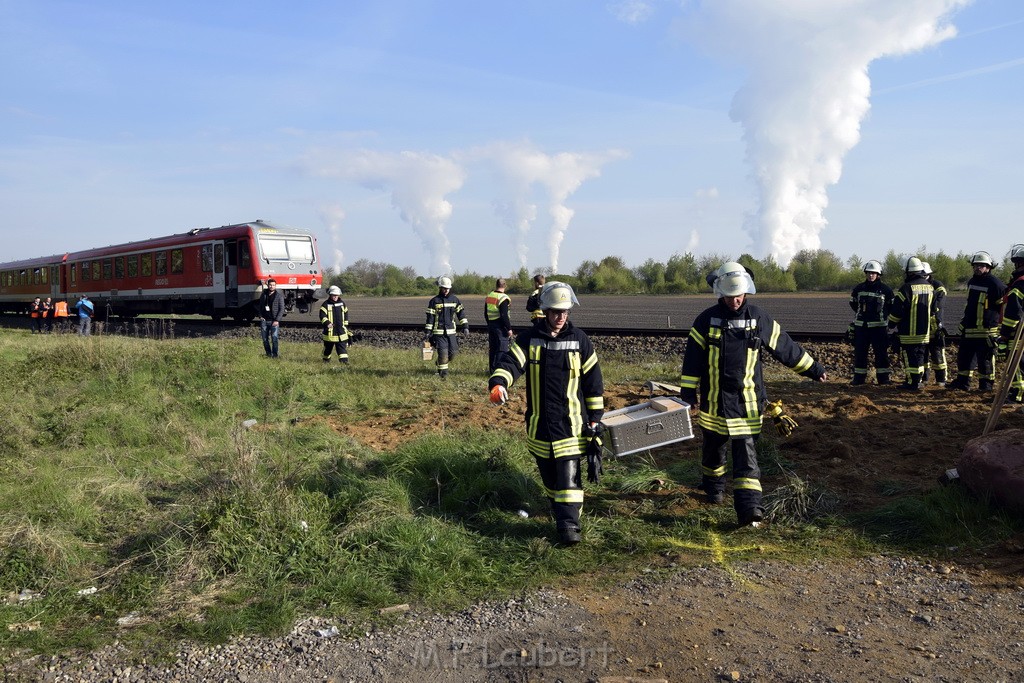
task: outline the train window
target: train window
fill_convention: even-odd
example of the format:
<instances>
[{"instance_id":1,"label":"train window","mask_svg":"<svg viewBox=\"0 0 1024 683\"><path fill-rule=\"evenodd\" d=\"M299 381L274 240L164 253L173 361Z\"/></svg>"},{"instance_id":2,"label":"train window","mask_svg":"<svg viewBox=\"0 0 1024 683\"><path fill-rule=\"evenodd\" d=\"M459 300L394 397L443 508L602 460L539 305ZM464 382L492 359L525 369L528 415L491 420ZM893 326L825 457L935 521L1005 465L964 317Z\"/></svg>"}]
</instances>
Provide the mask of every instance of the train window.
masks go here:
<instances>
[{"instance_id":1,"label":"train window","mask_svg":"<svg viewBox=\"0 0 1024 683\"><path fill-rule=\"evenodd\" d=\"M225 257L224 246L221 242L214 245L214 270L216 273L220 273L224 272L224 255Z\"/></svg>"},{"instance_id":2,"label":"train window","mask_svg":"<svg viewBox=\"0 0 1024 683\"><path fill-rule=\"evenodd\" d=\"M44 268L40 269L41 284L46 284L48 281L48 270L50 269L44 267Z\"/></svg>"},{"instance_id":3,"label":"train window","mask_svg":"<svg viewBox=\"0 0 1024 683\"><path fill-rule=\"evenodd\" d=\"M90 262L84 261L81 265L81 278L83 282L90 280Z\"/></svg>"},{"instance_id":4,"label":"train window","mask_svg":"<svg viewBox=\"0 0 1024 683\"><path fill-rule=\"evenodd\" d=\"M251 265L251 260L250 247L248 242L243 242L239 244L239 268L249 268Z\"/></svg>"},{"instance_id":5,"label":"train window","mask_svg":"<svg viewBox=\"0 0 1024 683\"><path fill-rule=\"evenodd\" d=\"M158 276L167 275L167 256L165 251L155 252L155 274Z\"/></svg>"},{"instance_id":6,"label":"train window","mask_svg":"<svg viewBox=\"0 0 1024 683\"><path fill-rule=\"evenodd\" d=\"M311 238L304 236L281 236L259 235L259 242L264 260L285 260L309 262L313 262L313 250Z\"/></svg>"},{"instance_id":7,"label":"train window","mask_svg":"<svg viewBox=\"0 0 1024 683\"><path fill-rule=\"evenodd\" d=\"M175 249L171 251L171 272L175 274L180 274L184 272L184 264L183 249Z\"/></svg>"},{"instance_id":8,"label":"train window","mask_svg":"<svg viewBox=\"0 0 1024 683\"><path fill-rule=\"evenodd\" d=\"M34 268L32 275L32 284L40 284L41 280L41 272L39 268Z\"/></svg>"},{"instance_id":9,"label":"train window","mask_svg":"<svg viewBox=\"0 0 1024 683\"><path fill-rule=\"evenodd\" d=\"M125 272L125 262L124 264L125 257L121 256L114 258L114 278L119 280L124 278Z\"/></svg>"},{"instance_id":10,"label":"train window","mask_svg":"<svg viewBox=\"0 0 1024 683\"><path fill-rule=\"evenodd\" d=\"M211 244L204 245L201 245L200 255L201 265L202 272L211 272L213 269L213 255L212 253L213 249Z\"/></svg>"},{"instance_id":11,"label":"train window","mask_svg":"<svg viewBox=\"0 0 1024 683\"><path fill-rule=\"evenodd\" d=\"M97 281L101 279L102 275L101 271L102 265L101 261L97 260L91 261L91 280Z\"/></svg>"},{"instance_id":12,"label":"train window","mask_svg":"<svg viewBox=\"0 0 1024 683\"><path fill-rule=\"evenodd\" d=\"M112 259L108 258L103 260L103 280L111 280L113 272L112 269Z\"/></svg>"},{"instance_id":13,"label":"train window","mask_svg":"<svg viewBox=\"0 0 1024 683\"><path fill-rule=\"evenodd\" d=\"M142 277L148 277L152 276L153 268L153 253L148 253L141 256L141 273Z\"/></svg>"},{"instance_id":14,"label":"train window","mask_svg":"<svg viewBox=\"0 0 1024 683\"><path fill-rule=\"evenodd\" d=\"M129 278L134 278L138 276L138 268L139 256L137 254L133 255L127 256L127 274Z\"/></svg>"}]
</instances>

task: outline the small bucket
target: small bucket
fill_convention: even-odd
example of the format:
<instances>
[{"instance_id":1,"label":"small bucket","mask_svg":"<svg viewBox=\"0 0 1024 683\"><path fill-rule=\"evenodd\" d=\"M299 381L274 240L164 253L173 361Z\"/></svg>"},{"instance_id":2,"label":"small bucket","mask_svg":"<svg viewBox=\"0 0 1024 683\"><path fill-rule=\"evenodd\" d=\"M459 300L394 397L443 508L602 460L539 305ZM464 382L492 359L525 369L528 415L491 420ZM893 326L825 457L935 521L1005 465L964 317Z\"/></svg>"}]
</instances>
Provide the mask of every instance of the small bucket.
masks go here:
<instances>
[{"instance_id":1,"label":"small bucket","mask_svg":"<svg viewBox=\"0 0 1024 683\"><path fill-rule=\"evenodd\" d=\"M425 342L421 350L422 358L423 361L429 361L433 359L434 354L434 350L429 344L429 342Z\"/></svg>"}]
</instances>

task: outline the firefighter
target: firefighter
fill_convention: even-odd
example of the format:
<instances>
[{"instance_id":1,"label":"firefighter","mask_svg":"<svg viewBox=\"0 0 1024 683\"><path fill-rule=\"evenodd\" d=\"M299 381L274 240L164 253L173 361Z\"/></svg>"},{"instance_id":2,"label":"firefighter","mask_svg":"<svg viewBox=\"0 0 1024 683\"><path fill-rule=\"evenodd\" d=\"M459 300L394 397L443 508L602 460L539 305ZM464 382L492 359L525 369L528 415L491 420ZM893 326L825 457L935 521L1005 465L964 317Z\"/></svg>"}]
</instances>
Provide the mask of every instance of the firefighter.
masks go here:
<instances>
[{"instance_id":1,"label":"firefighter","mask_svg":"<svg viewBox=\"0 0 1024 683\"><path fill-rule=\"evenodd\" d=\"M510 298L505 292L507 282L504 278L498 278L495 283L495 289L485 297L485 315L488 331L489 353L489 373L493 372L496 367L501 354L508 351L510 340L514 335L509 316Z\"/></svg>"},{"instance_id":2,"label":"firefighter","mask_svg":"<svg viewBox=\"0 0 1024 683\"><path fill-rule=\"evenodd\" d=\"M40 297L35 297L29 307L31 333L41 333L41 308L42 306Z\"/></svg>"},{"instance_id":3,"label":"firefighter","mask_svg":"<svg viewBox=\"0 0 1024 683\"><path fill-rule=\"evenodd\" d=\"M568 320L570 309L579 303L570 285L552 280L545 284L540 293L538 303L544 315L528 330L518 334L489 379L491 402L505 403L508 390L519 377L525 375L527 400L525 416L528 450L534 456L551 508L560 542L570 545L581 541L580 515L584 496L580 463L604 413L602 373L595 350L588 336Z\"/></svg>"},{"instance_id":4,"label":"firefighter","mask_svg":"<svg viewBox=\"0 0 1024 683\"><path fill-rule=\"evenodd\" d=\"M702 433L702 488L712 503L720 503L724 496L727 457L731 451L733 462L734 505L740 525L760 525L764 512L756 447L768 401L763 383L761 355L762 350L803 376L823 382L827 380L825 368L792 339L767 312L748 302L747 296L756 293L753 278L740 263L727 262L708 275L708 281L719 301L698 315L691 327L682 364L681 397L692 406ZM779 402L774 418L779 427L785 422L796 425L782 410Z\"/></svg>"},{"instance_id":5,"label":"firefighter","mask_svg":"<svg viewBox=\"0 0 1024 683\"><path fill-rule=\"evenodd\" d=\"M321 307L319 311L319 319L323 330L322 339L324 343L323 356L323 363L330 363L332 352L336 350L339 361L344 364L348 364L349 360L347 349L347 343L350 338L348 314L347 306L341 298L342 290L337 286L331 286L328 291L328 298Z\"/></svg>"},{"instance_id":6,"label":"firefighter","mask_svg":"<svg viewBox=\"0 0 1024 683\"><path fill-rule=\"evenodd\" d=\"M1024 318L1024 244L1017 244L1011 248L1010 259L1014 267L1010 282L1004 294L1003 301L1002 318L997 345L1000 356L1012 353L1017 327ZM1024 403L1024 359L1023 356L1020 366L1015 369L1007 397L1007 401L1015 403Z\"/></svg>"},{"instance_id":7,"label":"firefighter","mask_svg":"<svg viewBox=\"0 0 1024 683\"><path fill-rule=\"evenodd\" d=\"M895 295L892 309L888 319L889 325L888 330L890 334L898 336L904 366L905 376L902 389L912 391L920 391L926 362L927 350L930 339L930 326L933 313L934 289L925 276L923 260L915 256L908 258L905 268L906 279Z\"/></svg>"},{"instance_id":8,"label":"firefighter","mask_svg":"<svg viewBox=\"0 0 1024 683\"><path fill-rule=\"evenodd\" d=\"M882 271L881 262L871 259L863 265L865 280L854 287L849 303L856 315L853 324L854 365L852 385L863 385L867 378L869 352L873 352L877 384L881 385L890 383L890 365L888 351L887 320L893 298L893 290L881 281Z\"/></svg>"},{"instance_id":9,"label":"firefighter","mask_svg":"<svg viewBox=\"0 0 1024 683\"><path fill-rule=\"evenodd\" d=\"M930 340L927 347L927 358L922 380L925 385L929 379L929 370L934 373L935 383L940 386L944 386L947 378L947 365L945 351L947 334L943 322L943 305L947 290L942 282L933 277L933 270L929 262L922 262L925 275L934 290L933 312L930 321Z\"/></svg>"},{"instance_id":10,"label":"firefighter","mask_svg":"<svg viewBox=\"0 0 1024 683\"><path fill-rule=\"evenodd\" d=\"M546 277L541 274L537 274L533 277L534 289L527 300L526 306L526 310L531 313L531 320L535 321L544 317L539 301L539 296L545 283Z\"/></svg>"},{"instance_id":11,"label":"firefighter","mask_svg":"<svg viewBox=\"0 0 1024 683\"><path fill-rule=\"evenodd\" d=\"M993 390L995 377L993 359L999 327L999 317L1005 285L992 274L993 262L988 252L978 251L971 258L974 273L967 283L967 299L963 317L958 329L961 337L957 355L958 372L956 379L946 385L949 389L969 390L972 371L977 367L980 391Z\"/></svg>"},{"instance_id":12,"label":"firefighter","mask_svg":"<svg viewBox=\"0 0 1024 683\"><path fill-rule=\"evenodd\" d=\"M452 281L450 277L442 276L437 279L438 294L428 302L426 313L425 338L434 348L438 375L442 379L447 379L450 361L455 358L458 350L457 326L461 326L463 334L469 335L469 322L465 315L463 306L459 299L451 293Z\"/></svg>"}]
</instances>

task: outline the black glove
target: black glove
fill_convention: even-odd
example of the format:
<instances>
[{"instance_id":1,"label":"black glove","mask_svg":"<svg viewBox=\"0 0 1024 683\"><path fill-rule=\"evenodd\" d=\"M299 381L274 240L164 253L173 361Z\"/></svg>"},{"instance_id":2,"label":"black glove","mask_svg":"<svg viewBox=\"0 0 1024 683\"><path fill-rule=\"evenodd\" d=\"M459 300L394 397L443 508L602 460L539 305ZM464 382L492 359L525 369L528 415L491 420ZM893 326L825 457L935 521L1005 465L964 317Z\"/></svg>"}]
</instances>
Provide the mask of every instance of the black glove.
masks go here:
<instances>
[{"instance_id":1,"label":"black glove","mask_svg":"<svg viewBox=\"0 0 1024 683\"><path fill-rule=\"evenodd\" d=\"M799 424L791 417L785 413L781 399L774 402L769 402L766 406L766 414L773 419L777 430L780 435L788 438Z\"/></svg>"},{"instance_id":2,"label":"black glove","mask_svg":"<svg viewBox=\"0 0 1024 683\"><path fill-rule=\"evenodd\" d=\"M598 422L593 428L589 427L584 428L583 435L590 438L586 451L587 459L587 479L589 483L599 484L599 476L603 474L602 457L602 449L603 443L601 437L604 431L604 425Z\"/></svg>"}]
</instances>

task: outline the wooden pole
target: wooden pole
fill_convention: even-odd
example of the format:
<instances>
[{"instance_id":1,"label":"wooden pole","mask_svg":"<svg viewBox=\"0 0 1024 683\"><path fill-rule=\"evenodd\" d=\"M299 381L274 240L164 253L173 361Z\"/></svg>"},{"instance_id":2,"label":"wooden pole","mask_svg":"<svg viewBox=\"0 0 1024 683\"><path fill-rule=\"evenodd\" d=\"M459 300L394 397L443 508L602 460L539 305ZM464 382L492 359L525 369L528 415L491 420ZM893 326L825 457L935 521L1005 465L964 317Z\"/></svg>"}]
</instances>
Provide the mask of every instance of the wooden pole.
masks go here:
<instances>
[{"instance_id":1,"label":"wooden pole","mask_svg":"<svg viewBox=\"0 0 1024 683\"><path fill-rule=\"evenodd\" d=\"M983 431L983 436L988 434L994 427L999 414L1008 394L1014 376L1024 354L1024 346L1021 342L1024 331L1024 321L1019 321L1016 327L1013 350L1010 358L1004 369L1002 378L995 396L992 407Z\"/></svg>"}]
</instances>

